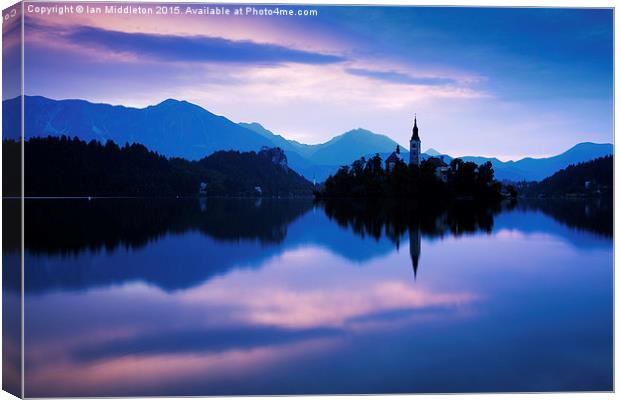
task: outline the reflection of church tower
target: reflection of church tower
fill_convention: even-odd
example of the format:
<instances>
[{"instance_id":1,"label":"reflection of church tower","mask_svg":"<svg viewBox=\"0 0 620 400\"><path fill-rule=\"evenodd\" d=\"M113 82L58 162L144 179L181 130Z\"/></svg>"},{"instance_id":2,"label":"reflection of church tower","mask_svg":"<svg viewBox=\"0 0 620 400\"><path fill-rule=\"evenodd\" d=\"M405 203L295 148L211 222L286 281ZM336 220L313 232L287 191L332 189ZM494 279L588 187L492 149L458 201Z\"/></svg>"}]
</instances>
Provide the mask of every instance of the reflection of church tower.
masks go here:
<instances>
[{"instance_id":1,"label":"reflection of church tower","mask_svg":"<svg viewBox=\"0 0 620 400\"><path fill-rule=\"evenodd\" d=\"M414 126L412 132L412 136L410 140L410 158L409 163L410 165L414 164L419 166L421 159L420 155L421 151L421 141L419 137L417 123L417 119L414 115Z\"/></svg>"},{"instance_id":2,"label":"reflection of church tower","mask_svg":"<svg viewBox=\"0 0 620 400\"><path fill-rule=\"evenodd\" d=\"M409 238L410 254L412 262L414 274L414 280L417 276L417 273L420 256L421 250L421 239L420 230L418 226L410 226L409 231Z\"/></svg>"}]
</instances>

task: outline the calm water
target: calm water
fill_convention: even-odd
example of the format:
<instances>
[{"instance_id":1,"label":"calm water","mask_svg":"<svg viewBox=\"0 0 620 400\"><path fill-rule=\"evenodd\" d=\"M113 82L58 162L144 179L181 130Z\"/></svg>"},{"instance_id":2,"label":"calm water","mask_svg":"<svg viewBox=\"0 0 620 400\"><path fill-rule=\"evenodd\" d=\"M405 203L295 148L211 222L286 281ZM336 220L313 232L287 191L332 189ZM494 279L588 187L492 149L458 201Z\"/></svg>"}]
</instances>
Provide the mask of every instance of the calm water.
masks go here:
<instances>
[{"instance_id":1,"label":"calm water","mask_svg":"<svg viewBox=\"0 0 620 400\"><path fill-rule=\"evenodd\" d=\"M309 200L204 200L34 200L26 202L25 392L27 396L178 395L607 390L612 390L612 306L613 284L611 206L581 202L531 203L506 208L478 209L465 205L447 210L420 210L386 204L341 204L315 205Z\"/></svg>"}]
</instances>

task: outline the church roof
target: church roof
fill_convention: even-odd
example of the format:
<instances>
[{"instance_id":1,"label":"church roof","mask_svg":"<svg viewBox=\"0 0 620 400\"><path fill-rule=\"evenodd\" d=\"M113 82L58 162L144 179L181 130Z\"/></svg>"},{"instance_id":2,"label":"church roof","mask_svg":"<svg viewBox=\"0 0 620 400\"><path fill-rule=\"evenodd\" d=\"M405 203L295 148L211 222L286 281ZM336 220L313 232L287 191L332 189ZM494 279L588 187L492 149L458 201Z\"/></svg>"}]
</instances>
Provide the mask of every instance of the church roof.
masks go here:
<instances>
[{"instance_id":1,"label":"church roof","mask_svg":"<svg viewBox=\"0 0 620 400\"><path fill-rule=\"evenodd\" d=\"M402 159L401 155L396 153L397 152L393 152L387 157L386 162L386 163L395 162Z\"/></svg>"},{"instance_id":2,"label":"church roof","mask_svg":"<svg viewBox=\"0 0 620 400\"><path fill-rule=\"evenodd\" d=\"M447 165L443 159L443 157L429 157L427 161L428 162L430 162L435 168L440 167L446 167Z\"/></svg>"}]
</instances>

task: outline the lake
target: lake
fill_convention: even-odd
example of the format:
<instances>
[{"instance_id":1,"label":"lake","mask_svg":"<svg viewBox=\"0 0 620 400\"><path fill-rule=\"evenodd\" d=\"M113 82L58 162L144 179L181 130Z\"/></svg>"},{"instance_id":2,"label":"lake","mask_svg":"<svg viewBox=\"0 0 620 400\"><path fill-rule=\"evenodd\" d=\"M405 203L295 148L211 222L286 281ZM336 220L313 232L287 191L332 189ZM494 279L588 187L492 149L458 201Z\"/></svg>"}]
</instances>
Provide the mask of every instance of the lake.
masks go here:
<instances>
[{"instance_id":1,"label":"lake","mask_svg":"<svg viewBox=\"0 0 620 400\"><path fill-rule=\"evenodd\" d=\"M159 199L27 200L25 206L25 396L77 396L194 395L580 391L609 391L613 389L613 249L611 205L600 201L540 201L488 207L463 204L444 209L426 209L386 203L315 203L304 199L207 199ZM4 294L5 304L19 304L16 287L7 287ZM16 257L14 249L5 246L4 258ZM5 282L19 282L14 273Z\"/></svg>"}]
</instances>

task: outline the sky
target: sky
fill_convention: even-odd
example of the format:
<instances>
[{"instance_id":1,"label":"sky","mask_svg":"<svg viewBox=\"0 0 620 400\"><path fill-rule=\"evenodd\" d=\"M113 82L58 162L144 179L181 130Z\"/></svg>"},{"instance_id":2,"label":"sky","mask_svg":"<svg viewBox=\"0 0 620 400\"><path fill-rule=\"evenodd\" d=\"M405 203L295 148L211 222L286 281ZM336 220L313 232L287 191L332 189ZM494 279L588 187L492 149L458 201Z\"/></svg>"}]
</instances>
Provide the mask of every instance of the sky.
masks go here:
<instances>
[{"instance_id":1,"label":"sky","mask_svg":"<svg viewBox=\"0 0 620 400\"><path fill-rule=\"evenodd\" d=\"M386 135L408 147L413 118L417 114L423 149L433 148L454 156L473 155L496 156L502 160L555 155L582 141L607 142L613 141L613 17L611 9L301 6L284 6L288 10L316 11L318 16L231 15L238 6L227 4L231 16L186 14L188 5L173 4L180 7L179 15L142 15L67 13L60 15L55 10L45 15L33 8L25 10L25 93L59 99L78 98L96 102L143 107L171 98L190 101L236 122L259 122L268 129L287 138L311 144L324 142L337 135L359 127ZM191 11L200 11L201 5L191 5Z\"/></svg>"}]
</instances>

